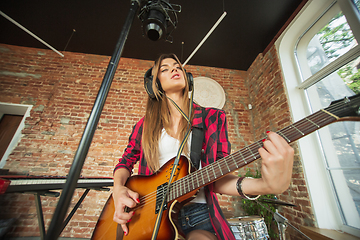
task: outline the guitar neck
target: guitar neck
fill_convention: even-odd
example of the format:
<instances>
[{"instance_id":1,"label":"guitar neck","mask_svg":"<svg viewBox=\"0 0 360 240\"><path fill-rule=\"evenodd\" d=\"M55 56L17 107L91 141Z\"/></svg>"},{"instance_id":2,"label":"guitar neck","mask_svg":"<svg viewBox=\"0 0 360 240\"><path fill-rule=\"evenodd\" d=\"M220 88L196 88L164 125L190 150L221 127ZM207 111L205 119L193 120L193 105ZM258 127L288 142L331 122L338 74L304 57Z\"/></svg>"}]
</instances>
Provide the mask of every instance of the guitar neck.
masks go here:
<instances>
[{"instance_id":1,"label":"guitar neck","mask_svg":"<svg viewBox=\"0 0 360 240\"><path fill-rule=\"evenodd\" d=\"M263 147L263 142L260 140L234 153L186 176L181 179L176 181L171 184L170 191L168 197L169 201L176 199L190 192L201 188L234 171L245 166L250 163L260 158L258 151L259 148ZM349 108L347 100L336 104L325 109L323 109L305 118L278 131L277 133L285 139L289 143L293 142L323 127L336 121L344 120L337 116L349 116L348 112L353 111L354 106ZM358 108L360 100L357 95L355 106Z\"/></svg>"}]
</instances>

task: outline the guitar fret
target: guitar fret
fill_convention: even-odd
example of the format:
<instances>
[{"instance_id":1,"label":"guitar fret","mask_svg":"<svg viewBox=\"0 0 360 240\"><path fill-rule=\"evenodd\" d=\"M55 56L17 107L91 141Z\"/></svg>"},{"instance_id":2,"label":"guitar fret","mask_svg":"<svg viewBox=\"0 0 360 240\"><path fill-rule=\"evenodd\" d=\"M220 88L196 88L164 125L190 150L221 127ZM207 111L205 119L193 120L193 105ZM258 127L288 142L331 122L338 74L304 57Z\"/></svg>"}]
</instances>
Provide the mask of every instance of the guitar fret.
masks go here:
<instances>
[{"instance_id":1,"label":"guitar fret","mask_svg":"<svg viewBox=\"0 0 360 240\"><path fill-rule=\"evenodd\" d=\"M203 182L204 185L205 183L204 178L202 173L201 175Z\"/></svg>"},{"instance_id":2,"label":"guitar fret","mask_svg":"<svg viewBox=\"0 0 360 240\"><path fill-rule=\"evenodd\" d=\"M189 193L191 188L190 185L190 179L187 178L188 186L188 191Z\"/></svg>"},{"instance_id":3,"label":"guitar fret","mask_svg":"<svg viewBox=\"0 0 360 240\"><path fill-rule=\"evenodd\" d=\"M191 180L193 187L193 189L195 189L194 180L192 178Z\"/></svg>"},{"instance_id":4,"label":"guitar fret","mask_svg":"<svg viewBox=\"0 0 360 240\"><path fill-rule=\"evenodd\" d=\"M228 172L232 172L231 171L226 161L227 160L224 161L228 169Z\"/></svg>"},{"instance_id":5,"label":"guitar fret","mask_svg":"<svg viewBox=\"0 0 360 240\"><path fill-rule=\"evenodd\" d=\"M215 162L218 164L219 168L220 171L222 176L224 175L220 165L219 166L219 161Z\"/></svg>"},{"instance_id":6,"label":"guitar fret","mask_svg":"<svg viewBox=\"0 0 360 240\"><path fill-rule=\"evenodd\" d=\"M176 192L177 186L174 187L176 187L174 191L173 192L173 198L175 199L177 197Z\"/></svg>"},{"instance_id":7,"label":"guitar fret","mask_svg":"<svg viewBox=\"0 0 360 240\"><path fill-rule=\"evenodd\" d=\"M186 182L183 183L183 187L184 193L183 191L182 196L186 191Z\"/></svg>"},{"instance_id":8,"label":"guitar fret","mask_svg":"<svg viewBox=\"0 0 360 240\"><path fill-rule=\"evenodd\" d=\"M206 171L208 177L209 183L211 180L209 174L206 168L205 172Z\"/></svg>"},{"instance_id":9,"label":"guitar fret","mask_svg":"<svg viewBox=\"0 0 360 240\"><path fill-rule=\"evenodd\" d=\"M234 162L236 167L239 168L236 161L233 156L234 155L230 155Z\"/></svg>"},{"instance_id":10,"label":"guitar fret","mask_svg":"<svg viewBox=\"0 0 360 240\"><path fill-rule=\"evenodd\" d=\"M201 186L200 185L199 182L199 178L197 177L196 176L197 183L197 187ZM197 174L196 173L196 175L197 175Z\"/></svg>"},{"instance_id":11,"label":"guitar fret","mask_svg":"<svg viewBox=\"0 0 360 240\"><path fill-rule=\"evenodd\" d=\"M247 163L246 158L242 155L241 151L239 151L239 153L241 156L241 157L245 163L246 165Z\"/></svg>"},{"instance_id":12,"label":"guitar fret","mask_svg":"<svg viewBox=\"0 0 360 240\"><path fill-rule=\"evenodd\" d=\"M176 190L174 193L176 199L178 197L178 193L179 185L176 189ZM179 184L180 184L180 183L179 182Z\"/></svg>"},{"instance_id":13,"label":"guitar fret","mask_svg":"<svg viewBox=\"0 0 360 240\"><path fill-rule=\"evenodd\" d=\"M177 197L180 196L179 193L179 189L181 188L178 188L177 191ZM181 183L180 184L181 186Z\"/></svg>"},{"instance_id":14,"label":"guitar fret","mask_svg":"<svg viewBox=\"0 0 360 240\"><path fill-rule=\"evenodd\" d=\"M214 175L214 177L217 178L216 175L214 168L213 164L212 166L211 164Z\"/></svg>"},{"instance_id":15,"label":"guitar fret","mask_svg":"<svg viewBox=\"0 0 360 240\"><path fill-rule=\"evenodd\" d=\"M172 187L174 188L172 192L173 198L174 200L176 198L176 194L177 184Z\"/></svg>"},{"instance_id":16,"label":"guitar fret","mask_svg":"<svg viewBox=\"0 0 360 240\"><path fill-rule=\"evenodd\" d=\"M256 158L256 157L253 153L249 147L247 147L250 152L254 158L255 160ZM245 161L245 163L246 163L246 162Z\"/></svg>"},{"instance_id":17,"label":"guitar fret","mask_svg":"<svg viewBox=\"0 0 360 240\"><path fill-rule=\"evenodd\" d=\"M318 125L306 117L305 119L314 125L318 128L320 128Z\"/></svg>"},{"instance_id":18,"label":"guitar fret","mask_svg":"<svg viewBox=\"0 0 360 240\"><path fill-rule=\"evenodd\" d=\"M180 186L180 182L177 187L176 191L174 191L175 198L178 198L180 196L178 190Z\"/></svg>"},{"instance_id":19,"label":"guitar fret","mask_svg":"<svg viewBox=\"0 0 360 240\"><path fill-rule=\"evenodd\" d=\"M172 185L171 183L168 197L168 201L172 201L170 200L173 199L173 195L172 197L173 191L172 193L173 183Z\"/></svg>"},{"instance_id":20,"label":"guitar fret","mask_svg":"<svg viewBox=\"0 0 360 240\"><path fill-rule=\"evenodd\" d=\"M283 136L283 138L289 142L291 141L280 131L277 133L282 136Z\"/></svg>"},{"instance_id":21,"label":"guitar fret","mask_svg":"<svg viewBox=\"0 0 360 240\"><path fill-rule=\"evenodd\" d=\"M174 186L172 185L174 184L170 184L170 187L168 188L170 188L168 197L168 201L172 201L170 200L173 199L173 195L172 197L173 193L172 191L171 191Z\"/></svg>"},{"instance_id":22,"label":"guitar fret","mask_svg":"<svg viewBox=\"0 0 360 240\"><path fill-rule=\"evenodd\" d=\"M295 127L297 126L293 125L292 126L293 127L299 132L300 132L300 134L304 135L302 136L306 135L297 128ZM291 125L290 127L288 128L291 128Z\"/></svg>"}]
</instances>

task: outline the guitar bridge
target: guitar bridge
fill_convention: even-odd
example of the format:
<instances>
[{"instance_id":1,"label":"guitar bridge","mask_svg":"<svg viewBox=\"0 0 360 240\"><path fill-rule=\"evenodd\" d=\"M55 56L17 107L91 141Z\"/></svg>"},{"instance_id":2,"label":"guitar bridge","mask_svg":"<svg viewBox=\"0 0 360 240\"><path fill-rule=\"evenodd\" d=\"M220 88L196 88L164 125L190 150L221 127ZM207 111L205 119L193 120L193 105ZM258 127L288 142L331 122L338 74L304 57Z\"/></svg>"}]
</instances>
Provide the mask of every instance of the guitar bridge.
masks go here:
<instances>
[{"instance_id":1,"label":"guitar bridge","mask_svg":"<svg viewBox=\"0 0 360 240\"><path fill-rule=\"evenodd\" d=\"M167 187L168 183L165 183L157 187L156 200L155 214L158 214L160 210L161 205L165 194L167 190ZM167 201L165 201L165 203L163 207L163 210L166 210L167 208Z\"/></svg>"}]
</instances>

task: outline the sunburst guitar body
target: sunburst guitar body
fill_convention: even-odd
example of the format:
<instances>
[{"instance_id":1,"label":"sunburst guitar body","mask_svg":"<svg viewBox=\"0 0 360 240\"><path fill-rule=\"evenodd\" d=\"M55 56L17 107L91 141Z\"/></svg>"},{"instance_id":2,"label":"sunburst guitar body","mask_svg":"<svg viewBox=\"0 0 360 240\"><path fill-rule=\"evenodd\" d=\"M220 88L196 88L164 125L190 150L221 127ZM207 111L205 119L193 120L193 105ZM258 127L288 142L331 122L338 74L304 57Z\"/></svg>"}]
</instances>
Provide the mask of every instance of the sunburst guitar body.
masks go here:
<instances>
[{"instance_id":1,"label":"sunburst guitar body","mask_svg":"<svg viewBox=\"0 0 360 240\"><path fill-rule=\"evenodd\" d=\"M156 173L150 176L145 176L137 175L133 176L127 181L126 186L133 191L139 193L140 197L140 203L134 209L128 209L128 211L136 211L128 225L129 233L125 236L120 225L113 221L113 217L115 210L114 201L111 195L108 199L98 221L94 232L91 239L96 240L115 240L124 239L138 240L151 239L157 217L157 210L160 203L162 194L165 189L160 187L167 184L169 180L173 166L174 158L166 164ZM184 237L182 232L178 230L177 218L179 210L184 203L189 201L197 193L196 189L178 198L169 201L163 211L163 216L160 223L160 228L156 240L182 239ZM181 157L175 174L172 182L176 181L189 174L191 168L189 162L185 157ZM170 198L173 193L170 193Z\"/></svg>"}]
</instances>

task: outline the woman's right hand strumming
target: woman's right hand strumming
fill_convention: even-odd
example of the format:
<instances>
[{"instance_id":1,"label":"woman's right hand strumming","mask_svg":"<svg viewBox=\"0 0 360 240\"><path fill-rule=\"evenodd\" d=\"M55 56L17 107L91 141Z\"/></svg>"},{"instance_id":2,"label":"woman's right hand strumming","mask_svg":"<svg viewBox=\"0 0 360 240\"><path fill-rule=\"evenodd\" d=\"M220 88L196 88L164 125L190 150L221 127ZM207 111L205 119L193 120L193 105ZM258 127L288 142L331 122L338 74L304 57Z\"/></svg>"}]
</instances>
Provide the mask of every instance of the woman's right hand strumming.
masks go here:
<instances>
[{"instance_id":1,"label":"woman's right hand strumming","mask_svg":"<svg viewBox=\"0 0 360 240\"><path fill-rule=\"evenodd\" d=\"M135 213L134 211L126 212L126 207L130 208L134 208L140 202L139 198L139 194L131 190L122 184L125 184L126 180L124 182L125 176L121 174L121 171L116 171L114 178L113 198L115 207L115 210L113 220L121 225L125 235L127 235L129 231L126 223L130 222L132 217ZM126 179L129 177L127 175Z\"/></svg>"}]
</instances>

